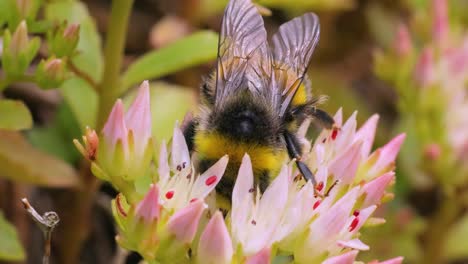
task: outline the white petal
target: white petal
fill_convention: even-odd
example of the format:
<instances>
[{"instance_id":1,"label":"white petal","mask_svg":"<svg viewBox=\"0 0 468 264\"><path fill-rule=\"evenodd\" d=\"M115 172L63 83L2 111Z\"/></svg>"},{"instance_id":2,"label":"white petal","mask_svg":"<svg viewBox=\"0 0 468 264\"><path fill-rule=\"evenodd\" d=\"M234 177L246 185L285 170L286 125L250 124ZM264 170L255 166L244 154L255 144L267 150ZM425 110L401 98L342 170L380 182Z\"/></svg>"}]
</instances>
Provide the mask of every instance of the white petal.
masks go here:
<instances>
[{"instance_id":1,"label":"white petal","mask_svg":"<svg viewBox=\"0 0 468 264\"><path fill-rule=\"evenodd\" d=\"M167 150L166 142L163 140L161 144L159 156L158 169L158 170L160 185L165 185L170 175L170 167L169 169Z\"/></svg>"},{"instance_id":2,"label":"white petal","mask_svg":"<svg viewBox=\"0 0 468 264\"><path fill-rule=\"evenodd\" d=\"M341 240L337 241L338 246L346 248L354 249L358 250L363 251L369 250L369 246L363 243L361 240L357 239L353 239L348 241L343 241Z\"/></svg>"},{"instance_id":3,"label":"white petal","mask_svg":"<svg viewBox=\"0 0 468 264\"><path fill-rule=\"evenodd\" d=\"M171 162L171 166L173 171L180 171L184 169L190 169L190 156L186 141L184 136L177 123L174 129L172 143Z\"/></svg>"},{"instance_id":4,"label":"white petal","mask_svg":"<svg viewBox=\"0 0 468 264\"><path fill-rule=\"evenodd\" d=\"M206 171L201 175L197 178L192 188L191 193L190 199L196 198L203 199L214 189L221 179L224 173L229 160L227 155L225 155Z\"/></svg>"}]
</instances>

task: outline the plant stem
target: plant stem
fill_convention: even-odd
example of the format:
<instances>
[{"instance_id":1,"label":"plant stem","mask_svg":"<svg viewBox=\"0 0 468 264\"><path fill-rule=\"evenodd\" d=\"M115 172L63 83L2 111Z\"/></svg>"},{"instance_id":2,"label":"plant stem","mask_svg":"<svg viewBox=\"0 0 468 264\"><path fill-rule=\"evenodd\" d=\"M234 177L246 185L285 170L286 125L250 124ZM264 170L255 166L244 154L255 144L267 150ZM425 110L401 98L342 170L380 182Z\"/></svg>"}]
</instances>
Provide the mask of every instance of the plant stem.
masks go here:
<instances>
[{"instance_id":1,"label":"plant stem","mask_svg":"<svg viewBox=\"0 0 468 264\"><path fill-rule=\"evenodd\" d=\"M106 118L119 94L121 82L120 78L120 74L122 63L125 45L126 36L131 8L133 4L133 0L114 0L112 4L110 19L108 28L108 32L105 43L104 58L105 61L103 77L98 89L99 97L98 127L102 127Z\"/></svg>"},{"instance_id":2,"label":"plant stem","mask_svg":"<svg viewBox=\"0 0 468 264\"><path fill-rule=\"evenodd\" d=\"M452 196L453 197L445 197L440 207L429 222L428 226L424 235L424 255L422 260L420 263L430 264L432 263L436 264L440 263L444 263L443 256L444 247L446 239L447 231L457 218L459 212L459 208L463 208L458 205L456 198Z\"/></svg>"},{"instance_id":3,"label":"plant stem","mask_svg":"<svg viewBox=\"0 0 468 264\"><path fill-rule=\"evenodd\" d=\"M89 165L85 161L80 168L80 175L84 188L79 190L72 190L73 193L61 194L55 196L63 212L62 217L63 228L60 234L61 238L61 250L58 263L65 263L70 264L79 263L79 257L81 252L82 244L86 241L91 224L91 213L93 206L95 194L99 188L99 181L90 172ZM111 9L110 20L108 23L108 30L105 42L104 57L104 72L100 83L96 86L99 97L99 102L97 131L101 129L112 106L118 96L120 81L119 77L121 69L129 18L134 0L113 0Z\"/></svg>"}]
</instances>

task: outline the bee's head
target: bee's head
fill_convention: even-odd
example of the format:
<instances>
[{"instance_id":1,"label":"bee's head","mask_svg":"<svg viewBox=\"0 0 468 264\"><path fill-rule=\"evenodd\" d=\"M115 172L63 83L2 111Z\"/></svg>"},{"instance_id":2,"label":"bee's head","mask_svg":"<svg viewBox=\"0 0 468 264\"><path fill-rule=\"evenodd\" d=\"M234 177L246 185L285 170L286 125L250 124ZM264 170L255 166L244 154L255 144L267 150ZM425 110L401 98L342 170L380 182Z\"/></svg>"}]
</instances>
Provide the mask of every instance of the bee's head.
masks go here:
<instances>
[{"instance_id":1,"label":"bee's head","mask_svg":"<svg viewBox=\"0 0 468 264\"><path fill-rule=\"evenodd\" d=\"M277 140L276 136L279 129L278 121L275 119L267 105L260 102L251 96L244 94L245 95L235 97L228 101L222 109L214 110L212 114L211 123L213 129L222 134L230 137L236 140L249 141L266 144L270 144Z\"/></svg>"}]
</instances>

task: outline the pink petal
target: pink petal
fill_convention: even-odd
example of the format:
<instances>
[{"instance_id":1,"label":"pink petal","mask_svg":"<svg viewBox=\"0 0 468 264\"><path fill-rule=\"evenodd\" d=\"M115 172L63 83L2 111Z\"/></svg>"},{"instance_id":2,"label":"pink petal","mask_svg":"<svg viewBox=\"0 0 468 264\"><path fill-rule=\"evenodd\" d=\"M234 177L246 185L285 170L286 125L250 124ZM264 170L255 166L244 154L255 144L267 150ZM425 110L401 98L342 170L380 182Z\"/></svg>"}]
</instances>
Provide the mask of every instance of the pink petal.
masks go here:
<instances>
[{"instance_id":1,"label":"pink petal","mask_svg":"<svg viewBox=\"0 0 468 264\"><path fill-rule=\"evenodd\" d=\"M362 206L364 207L368 207L368 206L380 203L380 201L383 195L386 188L394 178L396 173L392 172L388 172L383 175L378 177L364 185L363 189L362 187L362 192L366 194L366 196Z\"/></svg>"},{"instance_id":2,"label":"pink petal","mask_svg":"<svg viewBox=\"0 0 468 264\"><path fill-rule=\"evenodd\" d=\"M356 142L349 148L343 153L335 158L331 163L329 169L331 174L334 175L334 178L345 184L348 184L352 182L355 176L359 163L361 159L361 153L362 141Z\"/></svg>"},{"instance_id":3,"label":"pink petal","mask_svg":"<svg viewBox=\"0 0 468 264\"><path fill-rule=\"evenodd\" d=\"M224 173L227 166L229 160L227 154L220 159L211 167L201 175L197 179L192 187L192 191L190 199L194 198L203 199L214 189L221 179Z\"/></svg>"},{"instance_id":4,"label":"pink petal","mask_svg":"<svg viewBox=\"0 0 468 264\"><path fill-rule=\"evenodd\" d=\"M394 138L384 146L380 148L380 152L379 157L376 163L373 167L372 171L374 172L378 172L391 164L395 162L397 155L398 154L402 144L404 142L406 135L403 133Z\"/></svg>"},{"instance_id":5,"label":"pink petal","mask_svg":"<svg viewBox=\"0 0 468 264\"><path fill-rule=\"evenodd\" d=\"M174 129L172 141L171 164L173 170L176 171L182 171L182 170L190 167L190 155L186 141L184 135L177 124Z\"/></svg>"},{"instance_id":6,"label":"pink petal","mask_svg":"<svg viewBox=\"0 0 468 264\"><path fill-rule=\"evenodd\" d=\"M375 205L373 205L359 211L359 220L360 220L354 231L354 233L357 233L360 228L365 224L368 219L373 213L376 210L377 206Z\"/></svg>"},{"instance_id":7,"label":"pink petal","mask_svg":"<svg viewBox=\"0 0 468 264\"><path fill-rule=\"evenodd\" d=\"M447 0L433 0L433 7L432 5L433 11L434 22L433 25L433 32L435 41L440 45L444 45L447 41L449 30L449 25L447 5Z\"/></svg>"},{"instance_id":8,"label":"pink petal","mask_svg":"<svg viewBox=\"0 0 468 264\"><path fill-rule=\"evenodd\" d=\"M361 240L357 239L351 239L353 240L345 241L337 241L339 247L354 249L361 251L369 250L369 246L363 243Z\"/></svg>"},{"instance_id":9,"label":"pink petal","mask_svg":"<svg viewBox=\"0 0 468 264\"><path fill-rule=\"evenodd\" d=\"M215 264L231 263L233 253L233 249L232 242L225 224L222 214L218 211L214 215L209 222L201 235L198 247L197 252L198 263Z\"/></svg>"},{"instance_id":10,"label":"pink petal","mask_svg":"<svg viewBox=\"0 0 468 264\"><path fill-rule=\"evenodd\" d=\"M339 200L328 210L321 210L319 216L315 221L311 223L310 227L311 231L310 233L309 240L314 243L320 243L321 246L326 248L331 241L337 236L340 231L344 228L355 202L356 202L358 191L358 187L355 187L347 193Z\"/></svg>"},{"instance_id":11,"label":"pink petal","mask_svg":"<svg viewBox=\"0 0 468 264\"><path fill-rule=\"evenodd\" d=\"M147 222L152 222L158 219L160 215L161 205L160 207L159 200L159 189L157 185L152 184L149 190L143 199L136 207L136 215L142 218Z\"/></svg>"},{"instance_id":12,"label":"pink petal","mask_svg":"<svg viewBox=\"0 0 468 264\"><path fill-rule=\"evenodd\" d=\"M374 261L369 262L369 264L400 264L402 263L404 258L402 257L395 257L397 258L393 258L382 262Z\"/></svg>"},{"instance_id":13,"label":"pink petal","mask_svg":"<svg viewBox=\"0 0 468 264\"><path fill-rule=\"evenodd\" d=\"M128 145L127 141L128 133L124 118L124 113L122 101L119 98L112 109L107 121L104 126L102 132L106 141L114 147L118 140L121 140L125 149Z\"/></svg>"},{"instance_id":14,"label":"pink petal","mask_svg":"<svg viewBox=\"0 0 468 264\"><path fill-rule=\"evenodd\" d=\"M129 108L125 116L125 121L129 130L133 131L133 137L135 145L135 153L144 153L146 147L149 139L151 136L151 125L152 127L151 119L150 100L149 85L148 81L144 81L141 85L139 89L137 97Z\"/></svg>"},{"instance_id":15,"label":"pink petal","mask_svg":"<svg viewBox=\"0 0 468 264\"><path fill-rule=\"evenodd\" d=\"M342 112L342 108L339 108L334 117L335 124L337 127L341 127L342 125L342 118L343 114Z\"/></svg>"},{"instance_id":16,"label":"pink petal","mask_svg":"<svg viewBox=\"0 0 468 264\"><path fill-rule=\"evenodd\" d=\"M417 63L415 67L414 77L417 82L423 87L427 87L431 83L433 82L435 78L434 65L434 60L432 50L428 47L426 47L422 52L418 62Z\"/></svg>"},{"instance_id":17,"label":"pink petal","mask_svg":"<svg viewBox=\"0 0 468 264\"><path fill-rule=\"evenodd\" d=\"M355 111L347 120L345 123L338 132L335 142L336 146L336 149L341 150L348 147L353 141L355 136L357 123L356 121L357 111Z\"/></svg>"},{"instance_id":18,"label":"pink petal","mask_svg":"<svg viewBox=\"0 0 468 264\"><path fill-rule=\"evenodd\" d=\"M355 140L361 140L363 141L362 152L362 157L365 158L369 156L374 141L378 120L379 122L379 115L375 114L369 118L361 128L357 131L355 136Z\"/></svg>"},{"instance_id":19,"label":"pink petal","mask_svg":"<svg viewBox=\"0 0 468 264\"><path fill-rule=\"evenodd\" d=\"M248 257L245 264L267 264L271 263L271 249L269 248L265 248L252 256Z\"/></svg>"},{"instance_id":20,"label":"pink petal","mask_svg":"<svg viewBox=\"0 0 468 264\"><path fill-rule=\"evenodd\" d=\"M358 251L354 250L352 251L350 251L341 255L329 258L322 263L323 264L352 264L354 261L358 253Z\"/></svg>"},{"instance_id":21,"label":"pink petal","mask_svg":"<svg viewBox=\"0 0 468 264\"><path fill-rule=\"evenodd\" d=\"M169 220L167 224L169 231L177 237L175 238L184 243L191 243L195 235L198 228L198 224L203 212L206 207L202 200L198 200L191 203L186 207L181 209L174 214Z\"/></svg>"}]
</instances>

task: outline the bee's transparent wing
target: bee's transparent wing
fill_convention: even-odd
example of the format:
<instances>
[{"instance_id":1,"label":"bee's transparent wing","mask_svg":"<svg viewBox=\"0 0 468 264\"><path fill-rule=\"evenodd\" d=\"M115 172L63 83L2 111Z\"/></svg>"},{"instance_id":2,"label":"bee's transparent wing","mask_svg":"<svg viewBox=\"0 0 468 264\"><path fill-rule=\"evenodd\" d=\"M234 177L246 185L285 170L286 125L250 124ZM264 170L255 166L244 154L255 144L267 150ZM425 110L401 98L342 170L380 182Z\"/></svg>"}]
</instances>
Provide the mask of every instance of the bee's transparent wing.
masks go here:
<instances>
[{"instance_id":1,"label":"bee's transparent wing","mask_svg":"<svg viewBox=\"0 0 468 264\"><path fill-rule=\"evenodd\" d=\"M280 95L279 115L283 116L291 102L297 90L301 84L305 75L313 52L315 47L318 42L320 34L320 26L318 17L312 13L308 13L300 17L295 18L288 22L280 26L279 31L272 37L273 53L273 66L272 89L276 90Z\"/></svg>"},{"instance_id":2,"label":"bee's transparent wing","mask_svg":"<svg viewBox=\"0 0 468 264\"><path fill-rule=\"evenodd\" d=\"M223 19L218 48L218 58L216 72L215 106L221 104L224 99L241 87L246 80L245 75L249 66L248 62L258 48L266 44L266 33L262 17L258 12L256 7L252 4L250 0L231 0L226 8Z\"/></svg>"}]
</instances>

